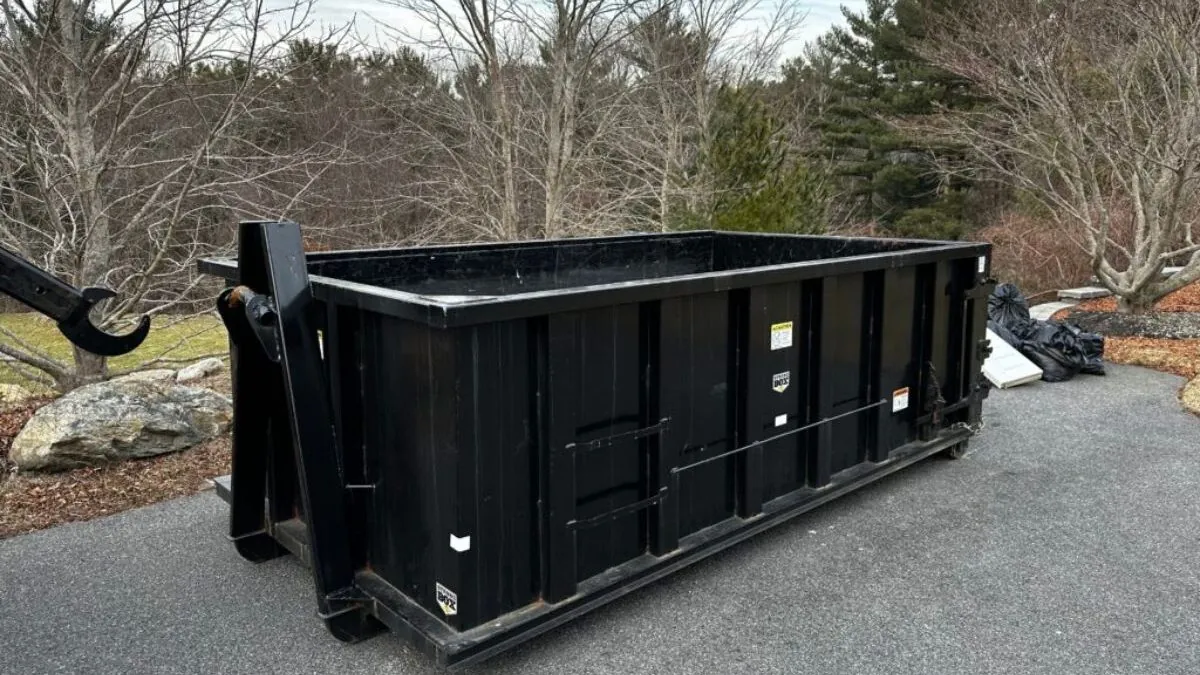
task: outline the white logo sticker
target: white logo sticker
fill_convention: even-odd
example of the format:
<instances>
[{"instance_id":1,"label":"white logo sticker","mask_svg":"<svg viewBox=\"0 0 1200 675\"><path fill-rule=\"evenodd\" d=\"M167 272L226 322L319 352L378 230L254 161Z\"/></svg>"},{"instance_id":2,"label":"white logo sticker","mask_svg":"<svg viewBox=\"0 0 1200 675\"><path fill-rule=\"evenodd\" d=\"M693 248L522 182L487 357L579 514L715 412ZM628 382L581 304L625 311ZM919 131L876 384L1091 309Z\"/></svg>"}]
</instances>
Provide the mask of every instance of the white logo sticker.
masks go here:
<instances>
[{"instance_id":1,"label":"white logo sticker","mask_svg":"<svg viewBox=\"0 0 1200 675\"><path fill-rule=\"evenodd\" d=\"M775 427L779 427L785 425L788 420L788 416L785 412L785 414L781 414L775 417L774 422Z\"/></svg>"},{"instance_id":2,"label":"white logo sticker","mask_svg":"<svg viewBox=\"0 0 1200 675\"><path fill-rule=\"evenodd\" d=\"M457 595L438 582L435 585L437 603L445 615L452 616L457 614Z\"/></svg>"},{"instance_id":3,"label":"white logo sticker","mask_svg":"<svg viewBox=\"0 0 1200 675\"><path fill-rule=\"evenodd\" d=\"M770 343L772 351L791 347L793 344L793 322L790 321L771 325L770 334Z\"/></svg>"},{"instance_id":4,"label":"white logo sticker","mask_svg":"<svg viewBox=\"0 0 1200 675\"><path fill-rule=\"evenodd\" d=\"M893 401L892 408L894 413L907 409L909 402L909 388L905 387L905 388L898 389L893 392Z\"/></svg>"},{"instance_id":5,"label":"white logo sticker","mask_svg":"<svg viewBox=\"0 0 1200 675\"><path fill-rule=\"evenodd\" d=\"M465 552L469 550L471 545L471 536L459 537L451 533L450 536L450 548L457 552Z\"/></svg>"},{"instance_id":6,"label":"white logo sticker","mask_svg":"<svg viewBox=\"0 0 1200 675\"><path fill-rule=\"evenodd\" d=\"M790 383L790 371L784 371L786 372L777 373L772 376L772 389L779 393L785 392Z\"/></svg>"}]
</instances>

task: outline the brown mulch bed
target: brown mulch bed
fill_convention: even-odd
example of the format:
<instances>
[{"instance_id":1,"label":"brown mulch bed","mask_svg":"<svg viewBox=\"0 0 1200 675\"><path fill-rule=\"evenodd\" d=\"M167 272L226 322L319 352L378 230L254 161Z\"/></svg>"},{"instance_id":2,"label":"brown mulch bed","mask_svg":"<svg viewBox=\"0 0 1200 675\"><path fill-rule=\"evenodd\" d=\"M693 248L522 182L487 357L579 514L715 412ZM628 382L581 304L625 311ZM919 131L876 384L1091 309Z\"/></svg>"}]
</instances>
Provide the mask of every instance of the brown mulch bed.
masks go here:
<instances>
[{"instance_id":1,"label":"brown mulch bed","mask_svg":"<svg viewBox=\"0 0 1200 675\"><path fill-rule=\"evenodd\" d=\"M1104 359L1116 363L1141 366L1182 376L1191 379L1200 376L1200 339L1169 339L1126 337L1106 337Z\"/></svg>"},{"instance_id":2,"label":"brown mulch bed","mask_svg":"<svg viewBox=\"0 0 1200 675\"><path fill-rule=\"evenodd\" d=\"M1156 303L1154 309L1161 312L1200 312L1200 283L1194 283L1165 296ZM1116 297L1109 297L1086 300L1073 307L1059 311L1051 318L1060 320L1075 311L1104 312L1117 312L1117 302Z\"/></svg>"},{"instance_id":3,"label":"brown mulch bed","mask_svg":"<svg viewBox=\"0 0 1200 675\"><path fill-rule=\"evenodd\" d=\"M12 440L35 410L47 401L40 400L18 408L0 412L0 539L68 522L88 520L172 498L192 494L209 487L209 479L229 472L230 446L228 437L218 438L206 444L178 453L142 460L136 460L99 468L88 468L53 474L13 474L7 455Z\"/></svg>"}]
</instances>

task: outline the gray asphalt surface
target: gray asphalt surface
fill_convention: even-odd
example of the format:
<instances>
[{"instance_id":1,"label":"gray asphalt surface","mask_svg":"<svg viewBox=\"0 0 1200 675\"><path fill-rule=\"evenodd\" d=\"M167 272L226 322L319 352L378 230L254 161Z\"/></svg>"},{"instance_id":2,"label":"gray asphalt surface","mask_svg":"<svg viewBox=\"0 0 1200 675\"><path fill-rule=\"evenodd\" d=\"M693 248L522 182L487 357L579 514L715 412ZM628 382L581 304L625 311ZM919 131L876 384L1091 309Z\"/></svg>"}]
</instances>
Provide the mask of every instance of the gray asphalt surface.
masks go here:
<instances>
[{"instance_id":1,"label":"gray asphalt surface","mask_svg":"<svg viewBox=\"0 0 1200 675\"><path fill-rule=\"evenodd\" d=\"M928 460L668 578L481 666L476 673L1200 673L1200 420L1181 411L1173 399L1181 379L1135 368L1112 367L1110 375L994 392L986 407L986 428L964 461ZM257 566L242 561L224 540L225 507L211 492L84 524L71 525L0 542L0 673L427 673L435 668L392 635L349 646L336 642L317 619L307 572L288 557Z\"/></svg>"}]
</instances>

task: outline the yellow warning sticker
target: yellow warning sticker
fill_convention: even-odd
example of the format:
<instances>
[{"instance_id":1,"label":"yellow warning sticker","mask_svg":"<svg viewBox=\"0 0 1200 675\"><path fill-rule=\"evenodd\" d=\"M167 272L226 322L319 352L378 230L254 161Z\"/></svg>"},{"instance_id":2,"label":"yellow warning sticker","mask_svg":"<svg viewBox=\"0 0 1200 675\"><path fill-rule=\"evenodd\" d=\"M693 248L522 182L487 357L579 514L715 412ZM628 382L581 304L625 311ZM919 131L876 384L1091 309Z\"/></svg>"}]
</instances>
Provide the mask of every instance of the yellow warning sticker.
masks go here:
<instances>
[{"instance_id":1,"label":"yellow warning sticker","mask_svg":"<svg viewBox=\"0 0 1200 675\"><path fill-rule=\"evenodd\" d=\"M770 332L770 342L772 351L791 347L793 344L793 322L788 322L772 324Z\"/></svg>"}]
</instances>

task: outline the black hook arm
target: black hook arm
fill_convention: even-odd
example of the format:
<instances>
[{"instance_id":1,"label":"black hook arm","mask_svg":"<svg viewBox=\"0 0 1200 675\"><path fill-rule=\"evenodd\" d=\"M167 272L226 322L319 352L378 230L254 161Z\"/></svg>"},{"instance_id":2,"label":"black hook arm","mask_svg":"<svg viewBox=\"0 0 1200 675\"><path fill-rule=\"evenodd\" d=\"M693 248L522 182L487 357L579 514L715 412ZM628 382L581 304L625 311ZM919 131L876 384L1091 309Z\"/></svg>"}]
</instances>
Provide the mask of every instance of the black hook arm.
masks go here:
<instances>
[{"instance_id":1,"label":"black hook arm","mask_svg":"<svg viewBox=\"0 0 1200 675\"><path fill-rule=\"evenodd\" d=\"M20 301L35 310L55 320L61 333L80 349L102 356L117 356L132 351L142 344L149 331L150 321L149 316L143 316L134 330L126 335L115 335L102 331L91 323L90 312L97 302L116 296L112 290L90 287L79 290L35 266L9 250L0 246L0 291Z\"/></svg>"}]
</instances>

